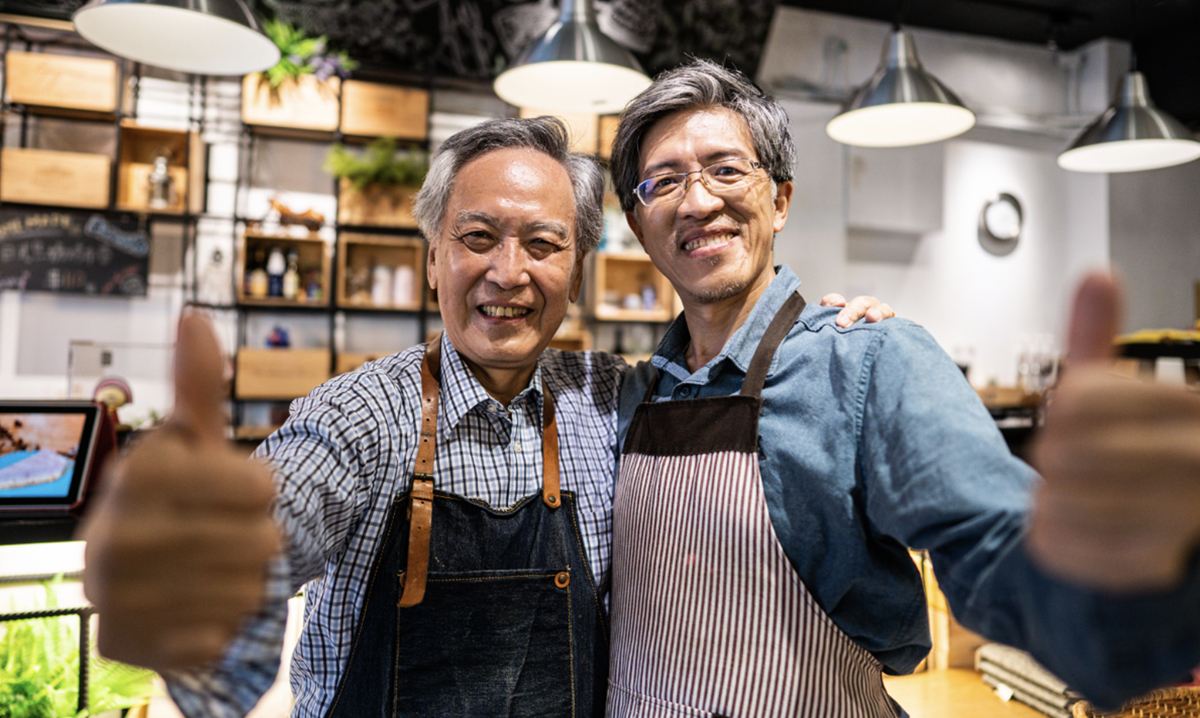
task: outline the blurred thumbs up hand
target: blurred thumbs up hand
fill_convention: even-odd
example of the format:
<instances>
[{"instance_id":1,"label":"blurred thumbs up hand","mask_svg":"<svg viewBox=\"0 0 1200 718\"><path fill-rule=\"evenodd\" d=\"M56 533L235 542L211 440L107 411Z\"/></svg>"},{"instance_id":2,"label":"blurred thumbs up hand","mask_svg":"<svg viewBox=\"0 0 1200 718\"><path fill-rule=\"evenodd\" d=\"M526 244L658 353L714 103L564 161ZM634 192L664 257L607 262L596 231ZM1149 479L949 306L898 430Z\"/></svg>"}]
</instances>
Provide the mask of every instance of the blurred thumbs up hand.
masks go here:
<instances>
[{"instance_id":1,"label":"blurred thumbs up hand","mask_svg":"<svg viewBox=\"0 0 1200 718\"><path fill-rule=\"evenodd\" d=\"M98 646L104 656L160 671L192 667L217 659L242 624L264 601L266 565L280 550L280 535L269 511L274 491L270 470L234 451L224 440L222 355L211 326L203 316L192 313L180 319L175 364L176 403L172 418L108 467L103 492L89 507L79 536L86 541L84 591L99 613Z\"/></svg>"},{"instance_id":2,"label":"blurred thumbs up hand","mask_svg":"<svg viewBox=\"0 0 1200 718\"><path fill-rule=\"evenodd\" d=\"M1120 323L1121 297L1115 281L1105 274L1092 274L1081 283L1071 312L1067 356L1069 364L1048 408L1045 424L1033 446L1032 462L1044 479L1036 491L1026 546L1032 557L1044 570L1063 579L1108 592L1127 593L1167 589L1178 583L1200 541L1200 395L1177 386L1135 381L1113 375L1109 368L1113 353L1113 338Z\"/></svg>"}]
</instances>

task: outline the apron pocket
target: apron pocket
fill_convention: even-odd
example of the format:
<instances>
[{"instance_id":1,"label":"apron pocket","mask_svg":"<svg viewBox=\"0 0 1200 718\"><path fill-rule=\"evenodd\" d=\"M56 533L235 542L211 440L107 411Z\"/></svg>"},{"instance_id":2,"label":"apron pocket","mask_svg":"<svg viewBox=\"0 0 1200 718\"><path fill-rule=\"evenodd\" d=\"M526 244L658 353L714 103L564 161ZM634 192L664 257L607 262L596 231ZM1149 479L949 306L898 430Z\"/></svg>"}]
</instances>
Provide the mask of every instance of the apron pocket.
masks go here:
<instances>
[{"instance_id":1,"label":"apron pocket","mask_svg":"<svg viewBox=\"0 0 1200 718\"><path fill-rule=\"evenodd\" d=\"M413 607L398 609L397 648L394 665L396 716L508 716L512 718L573 715L574 702L569 590L556 584L557 570L511 570L452 573L429 572L424 602Z\"/></svg>"}]
</instances>

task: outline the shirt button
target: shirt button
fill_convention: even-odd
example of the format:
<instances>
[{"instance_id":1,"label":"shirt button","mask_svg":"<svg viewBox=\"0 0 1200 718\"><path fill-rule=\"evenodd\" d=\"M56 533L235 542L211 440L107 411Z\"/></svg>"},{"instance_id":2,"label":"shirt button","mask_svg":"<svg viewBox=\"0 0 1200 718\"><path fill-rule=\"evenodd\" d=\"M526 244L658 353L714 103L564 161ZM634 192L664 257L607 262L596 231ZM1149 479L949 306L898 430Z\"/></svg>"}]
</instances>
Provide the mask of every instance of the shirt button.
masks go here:
<instances>
[{"instance_id":1,"label":"shirt button","mask_svg":"<svg viewBox=\"0 0 1200 718\"><path fill-rule=\"evenodd\" d=\"M684 385L679 390L679 394L684 397L690 397L693 392L693 387L689 385Z\"/></svg>"},{"instance_id":2,"label":"shirt button","mask_svg":"<svg viewBox=\"0 0 1200 718\"><path fill-rule=\"evenodd\" d=\"M513 451L520 453L523 449L522 443L519 441L513 442Z\"/></svg>"}]
</instances>

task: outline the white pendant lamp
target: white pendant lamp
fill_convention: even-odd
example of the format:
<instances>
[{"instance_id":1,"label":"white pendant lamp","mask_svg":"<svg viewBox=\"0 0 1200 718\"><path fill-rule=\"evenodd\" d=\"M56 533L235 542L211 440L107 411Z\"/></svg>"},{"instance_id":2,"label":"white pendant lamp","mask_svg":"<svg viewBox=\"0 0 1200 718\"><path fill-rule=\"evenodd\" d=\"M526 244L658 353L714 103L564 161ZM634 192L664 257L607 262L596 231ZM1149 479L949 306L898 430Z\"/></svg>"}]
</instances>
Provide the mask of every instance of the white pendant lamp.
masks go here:
<instances>
[{"instance_id":1,"label":"white pendant lamp","mask_svg":"<svg viewBox=\"0 0 1200 718\"><path fill-rule=\"evenodd\" d=\"M896 27L891 34L879 67L870 80L856 92L840 113L826 125L826 132L833 139L844 144L868 147L897 147L931 143L959 135L975 125L975 114L965 107L958 97L924 69L917 56L914 40L906 30Z\"/></svg>"},{"instance_id":2,"label":"white pendant lamp","mask_svg":"<svg viewBox=\"0 0 1200 718\"><path fill-rule=\"evenodd\" d=\"M113 54L146 64L182 72L212 75L241 75L266 69L278 63L280 50L261 30L260 24L243 0L92 0L75 12L72 18L76 30L84 39Z\"/></svg>"},{"instance_id":3,"label":"white pendant lamp","mask_svg":"<svg viewBox=\"0 0 1200 718\"><path fill-rule=\"evenodd\" d=\"M1200 158L1200 143L1186 126L1154 106L1150 98L1145 77L1139 71L1131 71L1123 79L1117 97L1109 108L1080 134L1070 147L1058 156L1057 164L1066 170L1082 172L1128 172L1166 167L1184 163Z\"/></svg>"},{"instance_id":4,"label":"white pendant lamp","mask_svg":"<svg viewBox=\"0 0 1200 718\"><path fill-rule=\"evenodd\" d=\"M650 85L650 80L631 53L603 33L599 28L591 0L563 0L559 18L547 31L533 42L511 66L496 78L493 89L500 98L517 107L531 107L553 112L609 114L621 111L630 99Z\"/></svg>"}]
</instances>

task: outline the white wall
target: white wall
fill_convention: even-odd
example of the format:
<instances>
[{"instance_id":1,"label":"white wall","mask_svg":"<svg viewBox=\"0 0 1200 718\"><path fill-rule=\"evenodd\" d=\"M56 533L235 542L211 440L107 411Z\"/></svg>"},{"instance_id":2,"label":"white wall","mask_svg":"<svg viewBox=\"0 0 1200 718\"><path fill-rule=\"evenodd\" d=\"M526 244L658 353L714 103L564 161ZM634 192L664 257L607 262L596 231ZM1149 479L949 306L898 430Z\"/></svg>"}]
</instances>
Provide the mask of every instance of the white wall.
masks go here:
<instances>
[{"instance_id":1,"label":"white wall","mask_svg":"<svg viewBox=\"0 0 1200 718\"><path fill-rule=\"evenodd\" d=\"M1152 328L1187 328L1199 319L1200 307L1195 306L1195 283L1200 281L1200 202L1196 199L1200 186L1200 161L1176 167L1109 176L1111 244L1112 261L1125 279L1127 308L1124 326L1129 330Z\"/></svg>"},{"instance_id":2,"label":"white wall","mask_svg":"<svg viewBox=\"0 0 1200 718\"><path fill-rule=\"evenodd\" d=\"M1200 162L1163 170L1110 176L1070 173L1057 168L1055 157L1078 131L1104 108L1129 60L1126 44L1101 40L1072 53L1055 53L1045 47L913 30L923 63L980 114L980 126L966 134L908 158L899 154L917 150L842 151L823 133L823 123L839 109L835 103L874 72L888 25L792 8L779 8L760 68L759 82L785 100L799 150L796 198L789 223L776 241L776 258L798 271L810 301L829 291L880 296L905 316L925 325L949 354L973 356L972 383L1015 383L1018 350L1034 335L1051 335L1053 347L1060 350L1068 304L1077 280L1088 269L1116 265L1127 281L1126 329L1190 326L1194 320L1194 283L1200 279L1200 205L1193 197L1200 184ZM1025 208L1025 230L1015 250L1003 257L986 252L977 239L978 215L985 201L1001 191L1017 196ZM925 231L911 216L941 201L941 225ZM906 197L905 202L876 202L863 219L861 185L888 198ZM941 179L919 168L941 152Z\"/></svg>"}]
</instances>

